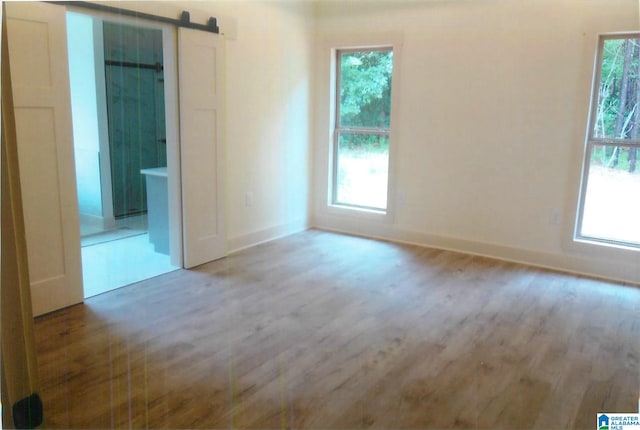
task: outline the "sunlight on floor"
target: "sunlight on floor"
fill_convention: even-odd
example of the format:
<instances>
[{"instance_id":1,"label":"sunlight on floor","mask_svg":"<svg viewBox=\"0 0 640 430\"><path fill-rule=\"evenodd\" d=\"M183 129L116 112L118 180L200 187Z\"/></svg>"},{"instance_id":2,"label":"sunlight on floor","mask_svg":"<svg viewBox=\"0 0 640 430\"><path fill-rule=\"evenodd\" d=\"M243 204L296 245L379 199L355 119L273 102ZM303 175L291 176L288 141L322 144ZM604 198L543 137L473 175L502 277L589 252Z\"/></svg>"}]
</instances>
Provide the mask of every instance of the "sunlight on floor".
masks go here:
<instances>
[{"instance_id":1,"label":"sunlight on floor","mask_svg":"<svg viewBox=\"0 0 640 430\"><path fill-rule=\"evenodd\" d=\"M145 233L130 237L82 247L84 294L86 298L169 272L180 268L171 264L169 256L154 252L153 246L149 241L148 234Z\"/></svg>"}]
</instances>

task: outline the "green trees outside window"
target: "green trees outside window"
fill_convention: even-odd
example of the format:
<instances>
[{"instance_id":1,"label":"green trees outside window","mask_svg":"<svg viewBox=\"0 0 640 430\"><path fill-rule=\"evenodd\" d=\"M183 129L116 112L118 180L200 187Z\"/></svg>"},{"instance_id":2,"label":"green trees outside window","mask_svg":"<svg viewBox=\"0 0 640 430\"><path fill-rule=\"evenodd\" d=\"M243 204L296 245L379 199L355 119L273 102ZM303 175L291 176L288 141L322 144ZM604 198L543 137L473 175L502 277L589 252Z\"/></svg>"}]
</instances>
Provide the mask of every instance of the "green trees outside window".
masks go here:
<instances>
[{"instance_id":1,"label":"green trees outside window","mask_svg":"<svg viewBox=\"0 0 640 430\"><path fill-rule=\"evenodd\" d=\"M624 144L640 138L640 109L638 105L640 98L640 38L617 38L603 40L598 98L595 121L593 123L593 137L610 140L621 140ZM598 147L592 154L592 162L632 173L637 171L638 147L624 147L612 145Z\"/></svg>"}]
</instances>

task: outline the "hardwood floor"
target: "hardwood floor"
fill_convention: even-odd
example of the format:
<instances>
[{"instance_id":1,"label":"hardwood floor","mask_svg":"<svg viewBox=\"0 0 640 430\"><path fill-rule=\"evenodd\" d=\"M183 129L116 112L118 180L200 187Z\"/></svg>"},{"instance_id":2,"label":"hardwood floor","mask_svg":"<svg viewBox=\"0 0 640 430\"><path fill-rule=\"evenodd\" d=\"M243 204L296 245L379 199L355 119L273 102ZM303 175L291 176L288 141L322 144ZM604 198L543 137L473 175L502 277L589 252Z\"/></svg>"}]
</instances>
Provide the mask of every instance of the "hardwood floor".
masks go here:
<instances>
[{"instance_id":1,"label":"hardwood floor","mask_svg":"<svg viewBox=\"0 0 640 430\"><path fill-rule=\"evenodd\" d=\"M582 428L595 429L597 412L638 412L640 377L640 288L572 276L474 256L315 231L309 231L249 249L192 271L179 271L89 299L86 303L37 319L35 328L47 428L307 428L363 429L368 428Z\"/></svg>"}]
</instances>

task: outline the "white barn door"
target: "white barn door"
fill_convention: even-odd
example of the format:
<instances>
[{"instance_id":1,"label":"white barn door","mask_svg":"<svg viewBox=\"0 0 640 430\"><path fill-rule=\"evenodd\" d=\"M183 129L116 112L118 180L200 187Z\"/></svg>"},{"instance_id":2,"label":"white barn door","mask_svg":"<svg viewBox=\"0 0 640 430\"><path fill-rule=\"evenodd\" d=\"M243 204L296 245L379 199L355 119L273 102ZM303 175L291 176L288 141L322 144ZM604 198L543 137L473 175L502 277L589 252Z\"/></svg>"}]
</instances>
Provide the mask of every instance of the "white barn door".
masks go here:
<instances>
[{"instance_id":1,"label":"white barn door","mask_svg":"<svg viewBox=\"0 0 640 430\"><path fill-rule=\"evenodd\" d=\"M76 191L68 70L65 7L39 2L6 2L9 53L16 124L16 132L27 245L33 314L39 315L83 301L79 226Z\"/></svg>"},{"instance_id":2,"label":"white barn door","mask_svg":"<svg viewBox=\"0 0 640 430\"><path fill-rule=\"evenodd\" d=\"M221 82L223 55L223 41L221 36L208 32L184 28L180 28L178 41L180 112L181 156L183 219L184 267L189 268L226 256L226 243L224 209L222 110Z\"/></svg>"}]
</instances>

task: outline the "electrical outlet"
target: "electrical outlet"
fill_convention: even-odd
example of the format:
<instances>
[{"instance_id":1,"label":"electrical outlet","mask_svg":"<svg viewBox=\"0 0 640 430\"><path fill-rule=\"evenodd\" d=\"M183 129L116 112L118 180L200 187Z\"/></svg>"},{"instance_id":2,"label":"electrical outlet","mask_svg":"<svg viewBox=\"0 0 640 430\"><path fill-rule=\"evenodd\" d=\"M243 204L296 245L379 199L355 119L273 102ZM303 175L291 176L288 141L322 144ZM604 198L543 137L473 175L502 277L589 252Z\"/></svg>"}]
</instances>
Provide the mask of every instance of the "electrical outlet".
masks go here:
<instances>
[{"instance_id":1,"label":"electrical outlet","mask_svg":"<svg viewBox=\"0 0 640 430\"><path fill-rule=\"evenodd\" d=\"M560 210L556 209L553 209L551 213L550 220L550 221L552 225L560 225L561 221L561 214Z\"/></svg>"}]
</instances>

